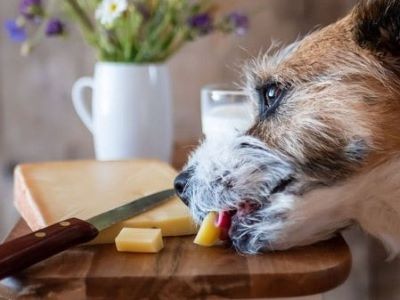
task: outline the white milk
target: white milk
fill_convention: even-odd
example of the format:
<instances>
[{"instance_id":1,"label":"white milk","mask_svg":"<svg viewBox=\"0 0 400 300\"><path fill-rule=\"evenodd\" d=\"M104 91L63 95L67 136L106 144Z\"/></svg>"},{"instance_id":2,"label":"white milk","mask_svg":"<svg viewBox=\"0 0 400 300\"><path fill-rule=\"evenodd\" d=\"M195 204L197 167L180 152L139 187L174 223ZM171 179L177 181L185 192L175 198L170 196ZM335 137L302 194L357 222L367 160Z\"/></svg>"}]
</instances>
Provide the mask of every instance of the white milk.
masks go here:
<instances>
[{"instance_id":1,"label":"white milk","mask_svg":"<svg viewBox=\"0 0 400 300\"><path fill-rule=\"evenodd\" d=\"M246 130L251 126L253 120L250 103L243 102L245 103L229 103L212 107L207 110L202 112L202 129L203 133L207 138L211 138L220 137L226 134L230 134L234 132L242 132Z\"/></svg>"}]
</instances>

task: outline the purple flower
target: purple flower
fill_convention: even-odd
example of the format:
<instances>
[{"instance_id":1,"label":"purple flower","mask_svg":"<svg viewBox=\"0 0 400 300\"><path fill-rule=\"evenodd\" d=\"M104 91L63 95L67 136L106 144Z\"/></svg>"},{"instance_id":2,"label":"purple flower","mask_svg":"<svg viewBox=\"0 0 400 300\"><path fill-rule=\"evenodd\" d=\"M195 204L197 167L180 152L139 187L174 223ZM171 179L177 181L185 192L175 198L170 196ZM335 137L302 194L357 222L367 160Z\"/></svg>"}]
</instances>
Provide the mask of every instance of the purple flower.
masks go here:
<instances>
[{"instance_id":1,"label":"purple flower","mask_svg":"<svg viewBox=\"0 0 400 300\"><path fill-rule=\"evenodd\" d=\"M60 35L64 33L64 25L59 19L55 18L53 18L48 21L45 32L47 36L56 36Z\"/></svg>"},{"instance_id":2,"label":"purple flower","mask_svg":"<svg viewBox=\"0 0 400 300\"><path fill-rule=\"evenodd\" d=\"M27 19L33 19L38 16L42 15L42 5L41 0L21 0L19 8L19 12Z\"/></svg>"},{"instance_id":3,"label":"purple flower","mask_svg":"<svg viewBox=\"0 0 400 300\"><path fill-rule=\"evenodd\" d=\"M238 12L232 12L227 16L227 20L230 25L235 32L239 35L243 35L248 31L249 25L249 20L247 16Z\"/></svg>"},{"instance_id":4,"label":"purple flower","mask_svg":"<svg viewBox=\"0 0 400 300\"><path fill-rule=\"evenodd\" d=\"M23 42L27 39L27 35L26 31L24 27L17 24L16 20L6 20L4 24L4 26L7 32L10 39L15 42Z\"/></svg>"},{"instance_id":5,"label":"purple flower","mask_svg":"<svg viewBox=\"0 0 400 300\"><path fill-rule=\"evenodd\" d=\"M189 18L188 23L190 27L198 31L202 35L210 33L213 29L213 21L212 17L208 14L207 13L203 13L201 14L195 15Z\"/></svg>"}]
</instances>

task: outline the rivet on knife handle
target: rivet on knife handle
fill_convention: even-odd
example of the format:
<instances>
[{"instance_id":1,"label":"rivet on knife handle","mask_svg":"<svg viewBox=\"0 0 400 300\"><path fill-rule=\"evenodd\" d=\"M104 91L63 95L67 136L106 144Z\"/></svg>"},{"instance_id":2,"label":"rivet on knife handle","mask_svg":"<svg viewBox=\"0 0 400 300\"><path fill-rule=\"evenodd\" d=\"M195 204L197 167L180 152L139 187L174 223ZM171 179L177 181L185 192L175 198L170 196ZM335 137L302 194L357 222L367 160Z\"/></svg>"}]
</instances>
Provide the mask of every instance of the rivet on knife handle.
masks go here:
<instances>
[{"instance_id":1,"label":"rivet on knife handle","mask_svg":"<svg viewBox=\"0 0 400 300\"><path fill-rule=\"evenodd\" d=\"M55 224L40 230L18 238L0 245L0 279L6 277L22 270L36 263L61 252L69 248L89 241L95 238L99 232L92 224L76 218L72 218Z\"/></svg>"}]
</instances>

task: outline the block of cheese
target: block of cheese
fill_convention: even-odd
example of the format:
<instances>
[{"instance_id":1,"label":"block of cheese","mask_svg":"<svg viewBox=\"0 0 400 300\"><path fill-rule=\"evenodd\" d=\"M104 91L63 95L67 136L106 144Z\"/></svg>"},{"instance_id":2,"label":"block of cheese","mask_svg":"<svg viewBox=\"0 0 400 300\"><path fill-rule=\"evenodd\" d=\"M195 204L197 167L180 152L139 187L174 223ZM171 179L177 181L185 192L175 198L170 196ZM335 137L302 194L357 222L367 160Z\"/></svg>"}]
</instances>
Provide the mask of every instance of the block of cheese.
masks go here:
<instances>
[{"instance_id":1,"label":"block of cheese","mask_svg":"<svg viewBox=\"0 0 400 300\"><path fill-rule=\"evenodd\" d=\"M22 216L33 231L71 217L86 219L141 197L172 187L176 172L172 167L165 163L153 160L133 160L131 161L112 161L108 162L86 161L53 162L21 165L16 168L15 173L14 199L15 205ZM196 228L189 214L188 209L179 198L174 197L168 201L142 214L125 221L101 232L95 243L113 243L116 236L123 227L150 227L160 228L164 236L190 235L196 233Z\"/></svg>"},{"instance_id":2,"label":"block of cheese","mask_svg":"<svg viewBox=\"0 0 400 300\"><path fill-rule=\"evenodd\" d=\"M216 224L218 217L218 213L216 212L211 212L207 214L207 215L204 219L196 236L194 242L195 243L202 246L212 246L218 242L221 231L219 227L218 228Z\"/></svg>"},{"instance_id":3,"label":"block of cheese","mask_svg":"<svg viewBox=\"0 0 400 300\"><path fill-rule=\"evenodd\" d=\"M113 243L116 235L125 227L134 228L160 228L163 236L174 236L191 235L196 233L197 229L190 215L189 214L187 206L183 204L181 200L175 197L173 199L160 205L156 208L135 217L122 222L111 227L101 232L101 233L93 242L97 244Z\"/></svg>"},{"instance_id":4,"label":"block of cheese","mask_svg":"<svg viewBox=\"0 0 400 300\"><path fill-rule=\"evenodd\" d=\"M160 251L163 247L163 243L161 231L160 229L136 228L123 228L120 232L115 239L116 249L121 252L132 252L151 253L155 253Z\"/></svg>"}]
</instances>

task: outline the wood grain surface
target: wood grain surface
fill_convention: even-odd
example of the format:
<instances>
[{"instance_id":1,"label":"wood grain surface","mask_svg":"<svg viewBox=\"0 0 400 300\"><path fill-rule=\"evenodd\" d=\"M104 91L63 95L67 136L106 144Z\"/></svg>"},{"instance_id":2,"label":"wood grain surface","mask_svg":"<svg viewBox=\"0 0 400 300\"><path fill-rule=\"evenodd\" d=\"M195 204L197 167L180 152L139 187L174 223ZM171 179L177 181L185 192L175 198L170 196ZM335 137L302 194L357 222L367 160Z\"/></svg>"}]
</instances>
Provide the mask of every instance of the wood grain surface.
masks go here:
<instances>
[{"instance_id":1,"label":"wood grain surface","mask_svg":"<svg viewBox=\"0 0 400 300\"><path fill-rule=\"evenodd\" d=\"M228 247L220 247L206 248L197 246L192 243L194 237L176 238L165 238L165 248L158 254L137 254L116 252L114 245L93 246L77 248L67 251L34 266L15 276L14 281L20 287L14 292L23 299L191 299L245 298L288 297L320 293L336 287L347 278L351 265L351 256L347 245L340 235L331 240L322 242L317 244L288 251L271 253L255 256L240 256ZM7 239L15 238L29 232L27 225L21 220Z\"/></svg>"}]
</instances>

